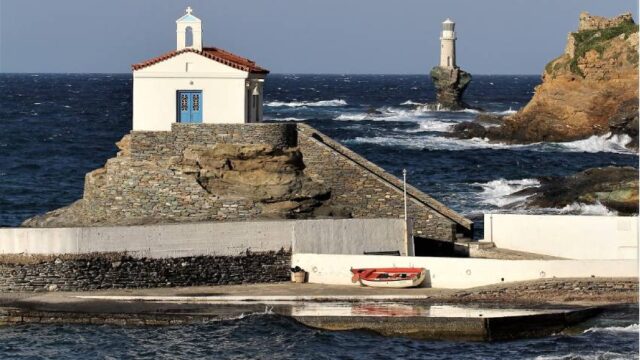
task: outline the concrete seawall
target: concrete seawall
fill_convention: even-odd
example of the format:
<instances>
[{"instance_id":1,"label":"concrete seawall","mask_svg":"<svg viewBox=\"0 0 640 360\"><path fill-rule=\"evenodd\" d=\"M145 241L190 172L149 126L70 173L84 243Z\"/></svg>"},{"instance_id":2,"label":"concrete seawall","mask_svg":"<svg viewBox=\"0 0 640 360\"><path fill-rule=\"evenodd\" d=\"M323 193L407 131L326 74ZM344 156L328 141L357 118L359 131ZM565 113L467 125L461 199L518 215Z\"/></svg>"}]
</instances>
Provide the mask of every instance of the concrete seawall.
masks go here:
<instances>
[{"instance_id":1,"label":"concrete seawall","mask_svg":"<svg viewBox=\"0 0 640 360\"><path fill-rule=\"evenodd\" d=\"M397 251L406 256L404 240L404 221L400 219L320 219L310 220L249 221L239 222L213 222L130 226L51 228L0 228L0 254L38 254L43 255L64 254L123 253L136 258L158 258L200 256L236 256L247 251L256 252L278 251L282 249L292 249L296 252L308 252L338 254L360 254L377 251Z\"/></svg>"},{"instance_id":2,"label":"concrete seawall","mask_svg":"<svg viewBox=\"0 0 640 360\"><path fill-rule=\"evenodd\" d=\"M519 281L559 278L627 277L638 278L638 260L506 260L459 258L368 256L350 255L294 254L292 258L292 266L299 266L309 272L309 282L319 284L344 285L358 285L351 282L350 268L387 267L421 267L427 269L427 279L423 285L427 287L457 289Z\"/></svg>"},{"instance_id":3,"label":"concrete seawall","mask_svg":"<svg viewBox=\"0 0 640 360\"><path fill-rule=\"evenodd\" d=\"M558 257L573 259L636 259L638 248L638 217L600 216L540 215L491 214L486 214L484 218L485 232L484 236L485 240L492 241L497 247Z\"/></svg>"}]
</instances>

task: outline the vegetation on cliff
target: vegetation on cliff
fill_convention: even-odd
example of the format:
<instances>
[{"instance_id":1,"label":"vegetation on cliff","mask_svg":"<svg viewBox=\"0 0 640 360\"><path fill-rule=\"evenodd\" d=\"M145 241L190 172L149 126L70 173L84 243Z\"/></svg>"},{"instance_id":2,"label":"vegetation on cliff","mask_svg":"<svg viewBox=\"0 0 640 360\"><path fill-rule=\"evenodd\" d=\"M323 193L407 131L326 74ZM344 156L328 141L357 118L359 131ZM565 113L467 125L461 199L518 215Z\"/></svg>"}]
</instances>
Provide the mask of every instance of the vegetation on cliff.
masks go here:
<instances>
[{"instance_id":1,"label":"vegetation on cliff","mask_svg":"<svg viewBox=\"0 0 640 360\"><path fill-rule=\"evenodd\" d=\"M571 141L609 134L624 135L629 137L628 147L638 149L638 27L628 13L610 19L581 13L578 31L569 34L565 53L547 64L543 73L543 83L536 88L535 95L527 105L515 114L504 118L504 123L498 127L483 129L474 125L462 125L458 128L464 132L455 133L460 137L479 136L510 143L553 142Z\"/></svg>"}]
</instances>

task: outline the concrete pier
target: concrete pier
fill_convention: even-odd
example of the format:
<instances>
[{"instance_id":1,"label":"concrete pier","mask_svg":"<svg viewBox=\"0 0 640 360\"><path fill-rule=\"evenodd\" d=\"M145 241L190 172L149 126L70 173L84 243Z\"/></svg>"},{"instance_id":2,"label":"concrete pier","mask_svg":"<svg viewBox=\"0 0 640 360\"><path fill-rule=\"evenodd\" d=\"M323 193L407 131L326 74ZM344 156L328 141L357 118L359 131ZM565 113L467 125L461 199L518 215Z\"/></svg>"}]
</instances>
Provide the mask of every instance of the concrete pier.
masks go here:
<instances>
[{"instance_id":1,"label":"concrete pier","mask_svg":"<svg viewBox=\"0 0 640 360\"><path fill-rule=\"evenodd\" d=\"M505 289L496 286L462 290L442 289L375 289L361 287L287 283L229 286L128 290L124 289L87 292L11 293L0 293L0 324L64 324L68 323L93 325L145 326L174 325L238 319L251 314L265 314L289 317L307 326L328 330L368 330L391 336L406 336L425 339L445 339L487 341L542 336L559 332L601 312L600 305L637 302L637 288L625 286L637 283L637 279L607 279L593 281L581 291L571 291L573 301L567 301L567 291L555 290L549 284L527 283L513 284ZM587 289L599 289L598 283L617 283L625 290L616 294L603 290L601 297ZM513 296L519 286L546 287L522 300ZM572 283L576 280L566 279L558 283Z\"/></svg>"}]
</instances>

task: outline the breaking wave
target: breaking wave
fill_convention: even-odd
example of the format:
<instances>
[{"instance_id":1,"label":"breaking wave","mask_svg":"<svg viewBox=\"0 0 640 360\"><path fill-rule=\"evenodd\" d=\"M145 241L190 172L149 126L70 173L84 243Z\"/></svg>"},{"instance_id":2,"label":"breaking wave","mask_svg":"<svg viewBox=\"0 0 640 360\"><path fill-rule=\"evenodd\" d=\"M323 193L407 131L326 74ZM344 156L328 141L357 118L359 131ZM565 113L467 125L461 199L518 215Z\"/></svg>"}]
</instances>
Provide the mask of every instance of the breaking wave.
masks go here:
<instances>
[{"instance_id":1,"label":"breaking wave","mask_svg":"<svg viewBox=\"0 0 640 360\"><path fill-rule=\"evenodd\" d=\"M587 204L575 202L562 208L556 211L560 214L565 214L588 215L592 215L613 216L617 215L617 211L611 210L609 209L598 201L594 204ZM549 208L550 212L554 212L555 209L550 209Z\"/></svg>"},{"instance_id":2,"label":"breaking wave","mask_svg":"<svg viewBox=\"0 0 640 360\"><path fill-rule=\"evenodd\" d=\"M614 135L606 134L601 136L593 136L587 139L570 142L562 142L558 143L546 142L527 144L510 144L498 142L493 142L485 138L461 139L434 135L412 136L393 135L386 137L381 136L373 137L357 137L344 142L349 143L366 143L419 149L446 150L450 151L476 149L500 149L525 150L543 152L580 152L595 153L604 152L626 154L634 153L625 147L632 139L626 135ZM424 121L425 131L430 126L434 127L434 131L450 131L450 126L456 123L439 122L435 119L431 122ZM422 130L410 129L406 133L416 133Z\"/></svg>"},{"instance_id":3,"label":"breaking wave","mask_svg":"<svg viewBox=\"0 0 640 360\"><path fill-rule=\"evenodd\" d=\"M630 324L632 325L624 326L599 327L593 327L588 329L583 332L585 333L595 333L599 332L614 333L638 333L640 329L638 324Z\"/></svg>"},{"instance_id":4,"label":"breaking wave","mask_svg":"<svg viewBox=\"0 0 640 360\"><path fill-rule=\"evenodd\" d=\"M535 179L529 179L513 180L499 179L484 183L475 183L471 185L477 186L482 188L482 190L478 195L482 203L502 207L515 204L520 203L527 199L530 196L513 196L513 194L524 189L540 186L540 182Z\"/></svg>"},{"instance_id":5,"label":"breaking wave","mask_svg":"<svg viewBox=\"0 0 640 360\"><path fill-rule=\"evenodd\" d=\"M613 135L609 133L599 136L595 135L586 139L574 141L572 142L558 143L559 145L564 147L569 151L593 153L602 152L627 153L632 152L625 147L633 140L627 134L619 135Z\"/></svg>"},{"instance_id":6,"label":"breaking wave","mask_svg":"<svg viewBox=\"0 0 640 360\"><path fill-rule=\"evenodd\" d=\"M305 121L308 119L303 118L289 117L286 117L282 118L265 118L265 120L270 121L292 121L296 122Z\"/></svg>"},{"instance_id":7,"label":"breaking wave","mask_svg":"<svg viewBox=\"0 0 640 360\"><path fill-rule=\"evenodd\" d=\"M344 106L348 105L346 101L341 99L334 99L332 100L322 100L313 102L307 101L298 101L288 102L274 101L268 102L263 105L273 107L335 107Z\"/></svg>"},{"instance_id":8,"label":"breaking wave","mask_svg":"<svg viewBox=\"0 0 640 360\"><path fill-rule=\"evenodd\" d=\"M579 215L616 216L617 212L608 208L604 205L597 201L593 204L588 204L576 202L565 206L561 208L535 208L527 207L526 200L533 194L521 195L514 195L521 190L540 187L540 182L536 179L525 179L513 180L499 179L483 183L473 183L472 186L480 187L483 190L475 195L481 203L497 207L510 212L533 214Z\"/></svg>"},{"instance_id":9,"label":"breaking wave","mask_svg":"<svg viewBox=\"0 0 640 360\"><path fill-rule=\"evenodd\" d=\"M574 353L572 352L564 355L560 355L538 356L533 359L537 360L620 360L637 359L638 357L636 354L631 357L627 354L605 351L596 351L598 352L582 354L584 353Z\"/></svg>"}]
</instances>

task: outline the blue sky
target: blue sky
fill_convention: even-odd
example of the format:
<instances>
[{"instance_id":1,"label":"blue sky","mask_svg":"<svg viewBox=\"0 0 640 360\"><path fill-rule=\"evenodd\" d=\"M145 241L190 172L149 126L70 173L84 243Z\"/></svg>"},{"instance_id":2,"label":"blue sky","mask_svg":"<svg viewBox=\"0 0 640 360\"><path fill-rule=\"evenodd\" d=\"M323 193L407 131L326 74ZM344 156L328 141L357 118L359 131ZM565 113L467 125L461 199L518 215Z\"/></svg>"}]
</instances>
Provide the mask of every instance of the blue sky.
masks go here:
<instances>
[{"instance_id":1,"label":"blue sky","mask_svg":"<svg viewBox=\"0 0 640 360\"><path fill-rule=\"evenodd\" d=\"M0 0L0 72L129 72L131 64L175 49L175 21L189 4L203 21L205 45L217 46L253 59L275 73L359 73L416 74L425 73L438 62L440 24L447 16L456 21L458 34L458 64L473 74L540 74L547 62L562 53L568 32L577 29L578 14L584 10L596 15L612 16L630 10L637 21L638 10L636 0L451 0L447 1L407 0L176 0Z\"/></svg>"}]
</instances>

